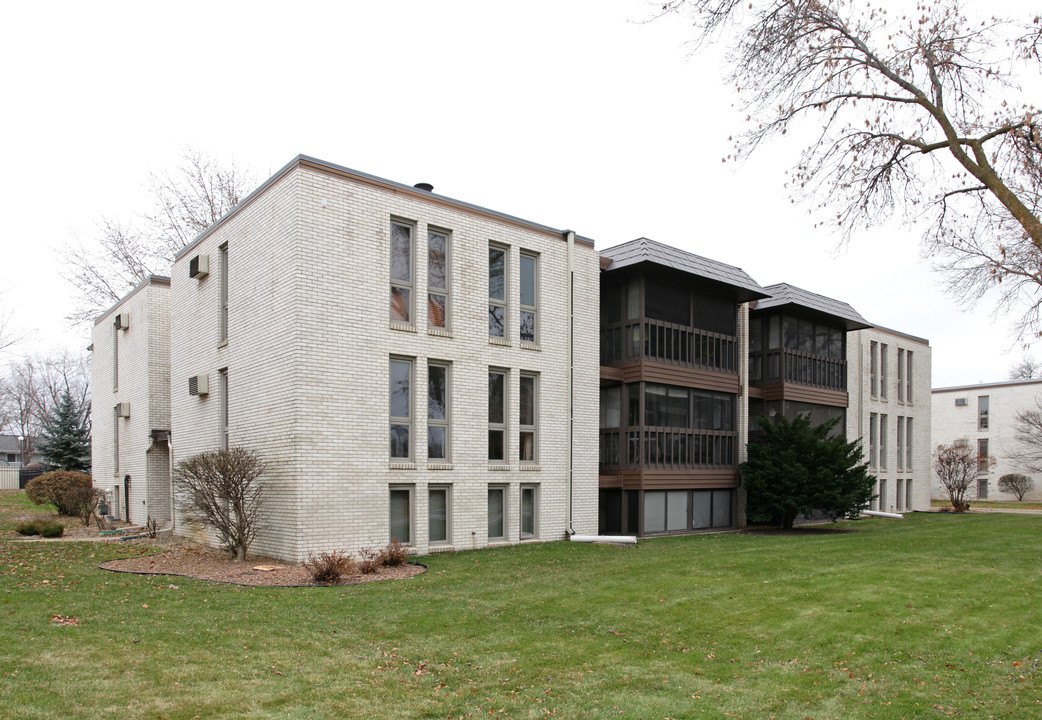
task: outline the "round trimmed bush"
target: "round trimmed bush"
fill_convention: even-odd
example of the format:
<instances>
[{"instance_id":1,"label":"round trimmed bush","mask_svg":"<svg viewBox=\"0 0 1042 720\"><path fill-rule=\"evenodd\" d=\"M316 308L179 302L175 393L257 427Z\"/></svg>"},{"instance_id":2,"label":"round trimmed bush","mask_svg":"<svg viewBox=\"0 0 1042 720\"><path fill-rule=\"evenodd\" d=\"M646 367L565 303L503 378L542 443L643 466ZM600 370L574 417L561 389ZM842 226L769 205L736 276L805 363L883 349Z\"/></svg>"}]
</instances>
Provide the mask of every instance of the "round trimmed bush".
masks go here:
<instances>
[{"instance_id":1,"label":"round trimmed bush","mask_svg":"<svg viewBox=\"0 0 1042 720\"><path fill-rule=\"evenodd\" d=\"M52 503L61 515L78 515L80 509L78 505L83 489L90 489L92 485L91 476L79 472L58 470L45 473L29 481L26 487L26 494L36 504Z\"/></svg>"}]
</instances>

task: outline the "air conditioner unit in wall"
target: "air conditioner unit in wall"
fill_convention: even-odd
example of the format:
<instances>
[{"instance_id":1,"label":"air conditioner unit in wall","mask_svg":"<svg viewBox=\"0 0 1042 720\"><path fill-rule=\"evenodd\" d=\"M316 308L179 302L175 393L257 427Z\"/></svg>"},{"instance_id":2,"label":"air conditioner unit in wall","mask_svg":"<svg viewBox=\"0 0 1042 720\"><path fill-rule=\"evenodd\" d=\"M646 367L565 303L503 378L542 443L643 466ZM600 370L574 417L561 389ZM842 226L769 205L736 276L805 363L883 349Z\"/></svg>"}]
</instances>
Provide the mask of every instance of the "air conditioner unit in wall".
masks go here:
<instances>
[{"instance_id":1,"label":"air conditioner unit in wall","mask_svg":"<svg viewBox=\"0 0 1042 720\"><path fill-rule=\"evenodd\" d=\"M115 407L117 416L121 418L130 418L130 402L120 402Z\"/></svg>"},{"instance_id":2,"label":"air conditioner unit in wall","mask_svg":"<svg viewBox=\"0 0 1042 720\"><path fill-rule=\"evenodd\" d=\"M117 330L125 330L129 328L129 313L123 312L115 316L114 324Z\"/></svg>"},{"instance_id":3,"label":"air conditioner unit in wall","mask_svg":"<svg viewBox=\"0 0 1042 720\"><path fill-rule=\"evenodd\" d=\"M189 276L192 278L204 278L209 272L209 264L208 255L197 255L190 260L189 269Z\"/></svg>"},{"instance_id":4,"label":"air conditioner unit in wall","mask_svg":"<svg viewBox=\"0 0 1042 720\"><path fill-rule=\"evenodd\" d=\"M964 406L968 405L967 398L956 398L955 401L955 405L958 406Z\"/></svg>"},{"instance_id":5,"label":"air conditioner unit in wall","mask_svg":"<svg viewBox=\"0 0 1042 720\"><path fill-rule=\"evenodd\" d=\"M200 396L208 394L208 374L203 374L189 377L188 383L190 395L196 395Z\"/></svg>"}]
</instances>

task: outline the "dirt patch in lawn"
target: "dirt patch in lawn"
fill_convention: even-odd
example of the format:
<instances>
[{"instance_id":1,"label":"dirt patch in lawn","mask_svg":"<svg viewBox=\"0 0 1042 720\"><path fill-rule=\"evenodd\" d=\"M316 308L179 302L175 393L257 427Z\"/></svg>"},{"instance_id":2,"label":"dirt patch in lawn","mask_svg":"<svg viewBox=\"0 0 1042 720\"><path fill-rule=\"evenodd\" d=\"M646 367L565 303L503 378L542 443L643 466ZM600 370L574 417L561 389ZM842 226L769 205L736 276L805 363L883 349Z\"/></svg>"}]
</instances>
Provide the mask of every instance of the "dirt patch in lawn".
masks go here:
<instances>
[{"instance_id":1,"label":"dirt patch in lawn","mask_svg":"<svg viewBox=\"0 0 1042 720\"><path fill-rule=\"evenodd\" d=\"M136 556L104 562L98 566L106 570L141 574L181 576L203 580L253 586L315 586L307 569L301 565L288 564L274 559L257 556L242 562L233 561L228 554L181 538L159 538L129 542L162 547L162 551L156 554ZM342 585L376 581L410 578L423 573L428 568L416 562L395 567L382 566L374 573L345 576Z\"/></svg>"}]
</instances>

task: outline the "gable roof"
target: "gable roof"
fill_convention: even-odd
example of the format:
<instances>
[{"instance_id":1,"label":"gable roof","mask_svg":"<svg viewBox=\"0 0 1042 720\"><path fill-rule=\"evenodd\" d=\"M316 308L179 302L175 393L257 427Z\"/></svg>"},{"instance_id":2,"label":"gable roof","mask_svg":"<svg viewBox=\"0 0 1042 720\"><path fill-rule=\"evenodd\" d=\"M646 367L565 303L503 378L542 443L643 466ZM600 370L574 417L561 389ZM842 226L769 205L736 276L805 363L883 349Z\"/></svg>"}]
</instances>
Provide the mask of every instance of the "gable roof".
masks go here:
<instances>
[{"instance_id":1,"label":"gable roof","mask_svg":"<svg viewBox=\"0 0 1042 720\"><path fill-rule=\"evenodd\" d=\"M778 283L765 288L770 297L758 301L753 309L757 311L774 308L793 306L830 316L843 321L848 331L872 327L872 325L847 303L821 295L784 283Z\"/></svg>"},{"instance_id":2,"label":"gable roof","mask_svg":"<svg viewBox=\"0 0 1042 720\"><path fill-rule=\"evenodd\" d=\"M643 237L601 251L601 256L611 259L605 270L609 272L645 262L672 268L692 275L729 286L737 290L741 302L768 297L768 293L742 269L713 260Z\"/></svg>"}]
</instances>

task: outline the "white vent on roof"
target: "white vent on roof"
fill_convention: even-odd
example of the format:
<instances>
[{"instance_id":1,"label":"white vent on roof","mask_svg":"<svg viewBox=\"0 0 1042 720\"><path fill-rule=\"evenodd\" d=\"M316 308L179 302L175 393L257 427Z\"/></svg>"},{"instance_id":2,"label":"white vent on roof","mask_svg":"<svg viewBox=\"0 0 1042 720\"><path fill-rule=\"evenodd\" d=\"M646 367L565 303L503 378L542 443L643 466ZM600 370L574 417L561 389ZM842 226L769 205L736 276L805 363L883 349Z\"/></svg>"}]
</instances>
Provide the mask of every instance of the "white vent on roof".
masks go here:
<instances>
[{"instance_id":1,"label":"white vent on roof","mask_svg":"<svg viewBox=\"0 0 1042 720\"><path fill-rule=\"evenodd\" d=\"M202 374L195 376L191 376L188 381L189 393L191 395L202 396L207 395L209 391L208 386L208 374Z\"/></svg>"},{"instance_id":2,"label":"white vent on roof","mask_svg":"<svg viewBox=\"0 0 1042 720\"><path fill-rule=\"evenodd\" d=\"M204 278L209 272L209 260L208 255L197 255L190 260L189 275L192 278Z\"/></svg>"},{"instance_id":3,"label":"white vent on roof","mask_svg":"<svg viewBox=\"0 0 1042 720\"><path fill-rule=\"evenodd\" d=\"M114 322L115 328L118 330L125 330L129 328L129 312L123 312L116 315Z\"/></svg>"}]
</instances>

